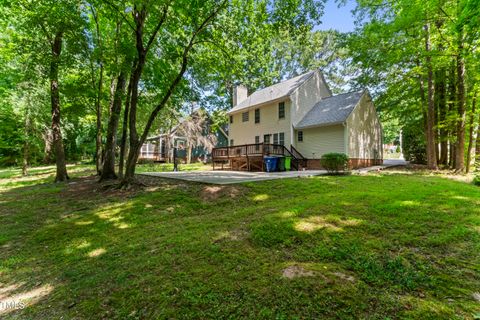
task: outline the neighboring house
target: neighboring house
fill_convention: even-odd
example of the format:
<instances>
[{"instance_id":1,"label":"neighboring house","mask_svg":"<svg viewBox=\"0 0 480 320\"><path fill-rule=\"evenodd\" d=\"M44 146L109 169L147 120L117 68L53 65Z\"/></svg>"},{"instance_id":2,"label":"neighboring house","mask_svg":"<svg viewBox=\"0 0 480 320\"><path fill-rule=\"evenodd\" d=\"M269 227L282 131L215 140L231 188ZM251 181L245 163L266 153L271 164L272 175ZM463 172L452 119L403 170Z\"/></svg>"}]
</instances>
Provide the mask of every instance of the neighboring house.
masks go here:
<instances>
[{"instance_id":1,"label":"neighboring house","mask_svg":"<svg viewBox=\"0 0 480 320\"><path fill-rule=\"evenodd\" d=\"M186 162L188 157L187 155L189 148L189 139L192 140L191 133L186 133L186 127L193 128L196 124L187 123L188 119L184 118L168 132L147 138L147 140L143 145L140 152L139 160L147 160L159 162L169 162L173 161L173 151L176 147L176 157ZM204 139L194 139L204 141L196 141L195 145L190 147L191 151L191 161L208 161L210 158L211 147L206 146L206 140L210 140L214 147L224 147L228 145L228 136L226 132L226 128L220 128L214 133L211 132L211 121L207 114L206 120L199 122L201 126L199 134ZM190 117L195 117L196 111L194 111Z\"/></svg>"},{"instance_id":2,"label":"neighboring house","mask_svg":"<svg viewBox=\"0 0 480 320\"><path fill-rule=\"evenodd\" d=\"M311 169L320 167L320 159L323 154L334 152L345 153L350 159L350 167L355 168L381 163L383 158L382 149L382 128L372 101L368 91L357 91L333 96L321 72L316 70L301 75L255 92L249 96L244 86L238 86L234 89L233 102L234 107L228 112L229 118L229 146L235 146L264 143L264 144L284 145L288 152L306 160L306 168Z\"/></svg>"}]
</instances>

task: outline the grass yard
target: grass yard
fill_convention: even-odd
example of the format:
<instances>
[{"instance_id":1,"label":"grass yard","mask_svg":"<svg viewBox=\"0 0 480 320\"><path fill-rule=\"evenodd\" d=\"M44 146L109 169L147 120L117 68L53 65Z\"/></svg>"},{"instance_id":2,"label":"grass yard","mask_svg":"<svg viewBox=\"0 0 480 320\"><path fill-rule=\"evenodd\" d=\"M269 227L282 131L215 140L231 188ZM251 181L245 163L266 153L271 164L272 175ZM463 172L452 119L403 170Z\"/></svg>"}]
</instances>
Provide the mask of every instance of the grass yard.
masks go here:
<instances>
[{"instance_id":1,"label":"grass yard","mask_svg":"<svg viewBox=\"0 0 480 320\"><path fill-rule=\"evenodd\" d=\"M174 167L173 163L146 163L137 165L136 173L149 172L172 172ZM197 163L185 164L180 163L177 167L179 171L195 171L212 170L212 166L209 164L204 164L200 162L195 162Z\"/></svg>"},{"instance_id":2,"label":"grass yard","mask_svg":"<svg viewBox=\"0 0 480 320\"><path fill-rule=\"evenodd\" d=\"M140 191L122 191L103 188L93 179L91 166L70 167L72 179L69 184L52 184L53 167L37 169L30 177L20 179L18 171L0 170L0 302L25 301L28 307L17 311L3 310L0 317L8 319L73 319L252 318L279 319L296 318L367 319L474 319L480 317L480 189L470 184L429 175L389 173L342 177L323 177L277 180L222 187L150 178L144 180L149 187Z\"/></svg>"}]
</instances>

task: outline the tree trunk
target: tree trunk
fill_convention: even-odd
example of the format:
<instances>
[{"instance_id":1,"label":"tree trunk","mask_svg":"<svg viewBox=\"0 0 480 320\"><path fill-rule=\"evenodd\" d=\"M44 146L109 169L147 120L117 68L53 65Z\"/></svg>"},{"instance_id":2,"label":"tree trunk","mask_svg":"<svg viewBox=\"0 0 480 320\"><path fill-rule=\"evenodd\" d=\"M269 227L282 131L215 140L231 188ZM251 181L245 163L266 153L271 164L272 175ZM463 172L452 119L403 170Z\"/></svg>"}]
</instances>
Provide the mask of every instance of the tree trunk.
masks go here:
<instances>
[{"instance_id":1,"label":"tree trunk","mask_svg":"<svg viewBox=\"0 0 480 320\"><path fill-rule=\"evenodd\" d=\"M475 171L478 171L480 167L480 111L479 114L478 123L476 135L477 137L476 141L475 154Z\"/></svg>"},{"instance_id":2,"label":"tree trunk","mask_svg":"<svg viewBox=\"0 0 480 320\"><path fill-rule=\"evenodd\" d=\"M123 71L121 71L118 77L115 91L109 120L106 139L105 152L105 159L103 164L103 168L100 181L111 179L115 179L118 177L115 173L115 155L117 132L123 98L125 87L125 75Z\"/></svg>"},{"instance_id":3,"label":"tree trunk","mask_svg":"<svg viewBox=\"0 0 480 320\"><path fill-rule=\"evenodd\" d=\"M44 142L44 152L43 163L46 164L50 164L54 161L51 160L53 159L52 152L53 147L52 146L52 141L53 139L52 134L51 127L46 127L44 133L43 131L42 135Z\"/></svg>"},{"instance_id":4,"label":"tree trunk","mask_svg":"<svg viewBox=\"0 0 480 320\"><path fill-rule=\"evenodd\" d=\"M465 125L466 119L465 96L465 64L463 54L463 32L459 31L458 42L457 67L457 106L458 110L457 121L457 130L456 157L455 170L458 172L463 172L465 165Z\"/></svg>"},{"instance_id":5,"label":"tree trunk","mask_svg":"<svg viewBox=\"0 0 480 320\"><path fill-rule=\"evenodd\" d=\"M423 129L426 136L427 128L427 109L426 104L425 91L424 80L423 75L420 75L418 79L419 80L419 84L421 107L422 114L423 120ZM420 61L416 61L417 65L420 69L420 66L421 68Z\"/></svg>"},{"instance_id":6,"label":"tree trunk","mask_svg":"<svg viewBox=\"0 0 480 320\"><path fill-rule=\"evenodd\" d=\"M446 96L446 85L445 81L446 77L444 68L437 73L437 87L436 92L438 92L438 122L440 127L439 131L440 153L439 163L443 165L447 165L448 157L448 132L446 128L446 117L447 113Z\"/></svg>"},{"instance_id":7,"label":"tree trunk","mask_svg":"<svg viewBox=\"0 0 480 320\"><path fill-rule=\"evenodd\" d=\"M103 65L102 43L101 38L99 22L97 13L93 5L90 5L90 7L95 24L96 28L97 44L99 51L98 64L100 65L99 76L95 109L96 109L96 151L95 155L96 165L96 170L98 175L101 175L102 169L102 115L101 102L103 83L104 66Z\"/></svg>"},{"instance_id":8,"label":"tree trunk","mask_svg":"<svg viewBox=\"0 0 480 320\"><path fill-rule=\"evenodd\" d=\"M52 118L52 143L55 154L56 162L56 175L55 182L60 182L65 181L69 178L67 173L65 155L61 130L60 101L59 90L58 73L63 37L63 32L56 32L52 47L52 54L50 66L50 74L49 76L50 80L51 96Z\"/></svg>"},{"instance_id":9,"label":"tree trunk","mask_svg":"<svg viewBox=\"0 0 480 320\"><path fill-rule=\"evenodd\" d=\"M138 59L136 68L133 70L132 83L132 87L130 107L129 118L129 150L123 178L122 184L129 184L133 182L134 178L136 164L143 141L141 142L139 141L138 134L136 128L136 110L138 102L138 85L143 69L145 62L145 57Z\"/></svg>"},{"instance_id":10,"label":"tree trunk","mask_svg":"<svg viewBox=\"0 0 480 320\"><path fill-rule=\"evenodd\" d=\"M143 32L144 24L147 14L144 6L140 10L134 9L134 15L136 30L135 28L137 56L137 65L133 74L133 79L129 121L130 137L130 148L126 166L126 171L122 181L122 185L133 183L136 164L140 151L142 145L146 139L150 129L159 112L164 108L185 73L188 63L188 55L194 44L196 37L208 24L226 4L228 0L224 0L215 10L211 12L193 33L188 44L183 49L181 67L176 76L169 85L161 100L155 107L149 116L141 137L139 139L136 127L136 111L138 100L138 85L146 60L146 56L150 48L156 37L158 31L166 19L168 11L168 5L164 6L163 14L148 41L145 47L143 43Z\"/></svg>"},{"instance_id":11,"label":"tree trunk","mask_svg":"<svg viewBox=\"0 0 480 320\"><path fill-rule=\"evenodd\" d=\"M425 47L427 54L426 59L426 63L428 71L428 80L427 99L428 103L427 112L427 130L426 134L427 142L427 165L429 169L433 170L437 170L437 160L435 142L435 135L434 131L435 117L434 92L433 77L433 73L431 60L430 43L430 31L429 24L424 25L425 33Z\"/></svg>"},{"instance_id":12,"label":"tree trunk","mask_svg":"<svg viewBox=\"0 0 480 320\"><path fill-rule=\"evenodd\" d=\"M100 67L100 72L98 86L97 90L96 107L95 105L96 111L96 170L98 175L101 175L102 169L102 120L101 97L102 93L103 75L103 65L101 62Z\"/></svg>"},{"instance_id":13,"label":"tree trunk","mask_svg":"<svg viewBox=\"0 0 480 320\"><path fill-rule=\"evenodd\" d=\"M143 38L144 34L144 24L147 13L145 7L141 7L139 11L136 7L134 15L136 28L135 32L137 56L136 64L132 65L131 80L132 84L131 91L129 121L129 150L125 170L125 174L123 175L122 184L127 185L133 183L136 164L140 151L142 142L139 141L136 125L136 115L138 100L138 86L144 67L148 50L144 46Z\"/></svg>"},{"instance_id":14,"label":"tree trunk","mask_svg":"<svg viewBox=\"0 0 480 320\"><path fill-rule=\"evenodd\" d=\"M123 120L122 129L122 133L120 145L119 169L119 176L122 177L124 176L124 166L126 151L127 138L128 122L131 94L133 81L131 76L129 80L125 102L125 106Z\"/></svg>"},{"instance_id":15,"label":"tree trunk","mask_svg":"<svg viewBox=\"0 0 480 320\"><path fill-rule=\"evenodd\" d=\"M467 173L469 173L471 164L471 158L473 150L474 144L475 146L474 131L478 132L478 128L476 131L475 125L476 105L476 94L475 92L472 101L472 106L470 119L469 124L469 138L467 151L466 172ZM477 135L476 139L480 138Z\"/></svg>"},{"instance_id":16,"label":"tree trunk","mask_svg":"<svg viewBox=\"0 0 480 320\"><path fill-rule=\"evenodd\" d=\"M190 164L191 163L192 155L192 144L190 143L188 143L186 150L187 156L186 154L187 159L186 160L187 164Z\"/></svg>"},{"instance_id":17,"label":"tree trunk","mask_svg":"<svg viewBox=\"0 0 480 320\"><path fill-rule=\"evenodd\" d=\"M448 116L451 118L452 115L456 114L455 104L456 96L456 85L455 81L456 79L456 68L454 63L452 63L449 73L448 80L449 78L448 85L448 95L449 95L447 104L448 108ZM456 128L455 122L452 123L452 121L447 119L447 125L448 129L447 130L449 138L449 160L448 165L449 163L450 168L454 168L455 166L456 133L455 134Z\"/></svg>"},{"instance_id":18,"label":"tree trunk","mask_svg":"<svg viewBox=\"0 0 480 320\"><path fill-rule=\"evenodd\" d=\"M170 138L170 130L166 131L168 132L165 137L165 153L166 163L171 163L170 150L171 149L170 147L171 143Z\"/></svg>"},{"instance_id":19,"label":"tree trunk","mask_svg":"<svg viewBox=\"0 0 480 320\"><path fill-rule=\"evenodd\" d=\"M29 110L28 111L29 106L28 104L25 108L25 128L24 126L25 134L25 139L23 149L23 157L22 172L22 176L27 176L28 174L28 168L30 153L30 137L31 127L30 115Z\"/></svg>"}]
</instances>

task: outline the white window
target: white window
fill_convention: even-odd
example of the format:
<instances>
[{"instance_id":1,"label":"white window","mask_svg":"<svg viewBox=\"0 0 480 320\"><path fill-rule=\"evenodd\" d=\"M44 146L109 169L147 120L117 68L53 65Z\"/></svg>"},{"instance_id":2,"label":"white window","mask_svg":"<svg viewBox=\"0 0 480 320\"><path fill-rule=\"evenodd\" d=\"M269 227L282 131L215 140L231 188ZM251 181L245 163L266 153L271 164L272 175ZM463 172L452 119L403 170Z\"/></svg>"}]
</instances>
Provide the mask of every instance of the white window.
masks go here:
<instances>
[{"instance_id":1,"label":"white window","mask_svg":"<svg viewBox=\"0 0 480 320\"><path fill-rule=\"evenodd\" d=\"M270 134L266 134L265 136L264 134L264 143L266 144L270 144L270 136L271 136Z\"/></svg>"}]
</instances>

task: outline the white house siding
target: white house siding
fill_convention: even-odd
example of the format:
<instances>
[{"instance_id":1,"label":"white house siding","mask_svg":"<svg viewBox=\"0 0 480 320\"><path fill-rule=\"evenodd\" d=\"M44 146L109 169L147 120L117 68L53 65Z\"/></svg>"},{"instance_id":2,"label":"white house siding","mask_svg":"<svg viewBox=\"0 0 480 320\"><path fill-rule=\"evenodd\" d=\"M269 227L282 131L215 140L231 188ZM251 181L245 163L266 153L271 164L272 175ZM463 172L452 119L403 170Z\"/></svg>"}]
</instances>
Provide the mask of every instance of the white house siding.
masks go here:
<instances>
[{"instance_id":1,"label":"white house siding","mask_svg":"<svg viewBox=\"0 0 480 320\"><path fill-rule=\"evenodd\" d=\"M270 142L273 143L273 134L283 132L285 135L285 146L289 147L291 143L291 106L291 102L285 99L285 119L278 119L278 106L279 102L271 103L258 107L252 107L247 110L243 110L233 114L233 122L229 126L229 142L233 139L234 145L250 144L255 143L255 136L260 136L260 142L263 142L263 138L265 134L271 134ZM260 108L260 123L255 124L255 109ZM249 112L249 122L242 122L242 112Z\"/></svg>"},{"instance_id":2,"label":"white house siding","mask_svg":"<svg viewBox=\"0 0 480 320\"><path fill-rule=\"evenodd\" d=\"M303 118L310 109L319 101L323 98L331 96L331 93L320 71L316 71L311 78L306 81L289 96L292 102L292 107L291 111L292 115L292 123L295 127Z\"/></svg>"},{"instance_id":3,"label":"white house siding","mask_svg":"<svg viewBox=\"0 0 480 320\"><path fill-rule=\"evenodd\" d=\"M298 131L303 131L303 142L296 142L296 149L305 157L311 159L315 158L319 159L323 154L332 152L345 153L345 127L342 125L334 125L332 126L318 127L300 130ZM295 139L297 139L298 130L295 134Z\"/></svg>"},{"instance_id":4,"label":"white house siding","mask_svg":"<svg viewBox=\"0 0 480 320\"><path fill-rule=\"evenodd\" d=\"M347 148L349 157L355 159L383 159L382 146L382 130L381 125L376 113L375 108L368 94L364 94L361 99L358 105L347 119Z\"/></svg>"}]
</instances>

